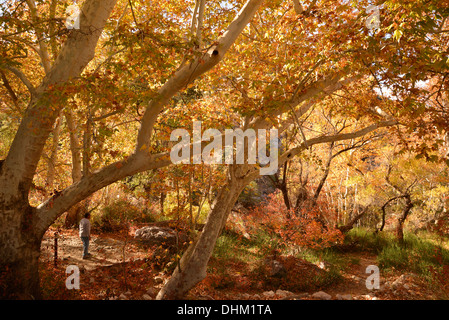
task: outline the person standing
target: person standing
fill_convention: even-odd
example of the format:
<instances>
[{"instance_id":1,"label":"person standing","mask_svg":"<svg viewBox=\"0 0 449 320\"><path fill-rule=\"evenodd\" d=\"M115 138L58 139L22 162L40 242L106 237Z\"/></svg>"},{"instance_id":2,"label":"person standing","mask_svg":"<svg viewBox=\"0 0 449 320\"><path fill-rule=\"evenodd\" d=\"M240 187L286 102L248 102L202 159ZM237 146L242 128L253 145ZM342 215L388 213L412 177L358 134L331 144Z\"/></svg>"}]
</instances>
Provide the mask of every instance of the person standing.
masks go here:
<instances>
[{"instance_id":1,"label":"person standing","mask_svg":"<svg viewBox=\"0 0 449 320\"><path fill-rule=\"evenodd\" d=\"M91 255L88 251L90 238L91 238L90 232L91 232L90 213L85 213L84 218L80 220L79 227L79 235L82 241L83 245L83 259L87 259L87 258L91 257Z\"/></svg>"}]
</instances>

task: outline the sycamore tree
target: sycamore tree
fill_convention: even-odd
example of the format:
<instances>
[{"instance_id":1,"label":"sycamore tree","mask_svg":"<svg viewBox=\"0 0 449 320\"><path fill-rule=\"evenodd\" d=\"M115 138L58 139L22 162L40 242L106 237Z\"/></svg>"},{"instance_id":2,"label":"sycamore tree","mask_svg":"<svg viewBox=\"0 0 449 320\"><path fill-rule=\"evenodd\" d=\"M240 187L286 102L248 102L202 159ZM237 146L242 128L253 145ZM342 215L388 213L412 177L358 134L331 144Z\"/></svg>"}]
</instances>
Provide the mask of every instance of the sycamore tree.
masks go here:
<instances>
[{"instance_id":1,"label":"sycamore tree","mask_svg":"<svg viewBox=\"0 0 449 320\"><path fill-rule=\"evenodd\" d=\"M4 42L2 68L14 74L28 89L30 98L7 154L2 162L0 188L2 269L6 271L6 295L24 298L39 297L39 280L37 266L42 236L55 219L68 209L94 192L111 183L138 172L156 168L170 164L170 160L148 152L154 124L159 114L172 97L197 77L209 70L220 61L259 7L263 1L248 1L227 26L226 32L213 43L209 49L202 53L185 57L177 69L166 70L170 75L157 90L153 90L151 100L147 102L142 115L140 128L136 138L135 151L126 158L93 172L87 172L81 179L37 206L30 206L28 197L37 166L54 124L71 92L64 91L64 85L72 82L78 77L95 56L96 46L117 1L85 1L80 9L80 28L71 30L66 36L53 60L47 38L58 43L63 37L56 33L51 34L49 29L52 24L46 25L45 20L53 20L55 16L47 16L48 3L31 1L16 3L12 1L4 3L2 23L7 31L2 38ZM43 68L41 79L37 79L34 85L18 66L28 51L27 45L35 49ZM162 29L159 36L169 39L171 31ZM58 7L58 1L53 1L48 5ZM162 23L153 30L166 27ZM168 13L171 7L161 6ZM144 6L149 13L151 8ZM196 25L200 31L202 25Z\"/></svg>"},{"instance_id":2,"label":"sycamore tree","mask_svg":"<svg viewBox=\"0 0 449 320\"><path fill-rule=\"evenodd\" d=\"M277 158L280 166L313 145L359 138L381 127L399 126L402 122L412 127L417 118L426 115L425 93L417 84L432 77L447 91L447 4L442 1L388 1L375 3L377 10L367 10L371 1L265 1L261 0L209 1L146 1L86 0L80 5L79 28L66 29L67 1L5 1L1 8L1 50L0 67L5 98L1 103L2 120L11 123L8 133L12 141L1 146L3 152L0 170L0 266L3 271L2 295L17 298L39 298L38 258L42 236L59 216L105 186L140 172L171 166L167 127L162 131L164 119L173 129L187 127L190 117L179 111L191 105L199 117L209 113L210 105L199 95L186 104L181 97L194 86L207 93L208 99L218 101L233 115L216 128L268 129L277 128L280 135L294 126L303 134L297 144L281 150ZM217 194L202 231L185 253L169 281L158 295L159 299L180 298L205 277L207 264L219 235L242 189L260 175L259 166L248 164L225 164L226 176ZM72 167L72 181L37 204L30 203L30 193L45 149L50 150L47 181L52 182L51 165L63 117L70 135ZM331 98L342 99L336 111L354 122L340 132L306 132L303 120L315 107L326 105ZM95 131L123 141L125 151L108 149L108 157L98 157L108 148L102 139L96 141L97 156L92 158ZM135 123L127 128L125 137L112 133L104 120L115 117L117 121ZM378 94L386 88L391 89L394 100Z\"/></svg>"}]
</instances>

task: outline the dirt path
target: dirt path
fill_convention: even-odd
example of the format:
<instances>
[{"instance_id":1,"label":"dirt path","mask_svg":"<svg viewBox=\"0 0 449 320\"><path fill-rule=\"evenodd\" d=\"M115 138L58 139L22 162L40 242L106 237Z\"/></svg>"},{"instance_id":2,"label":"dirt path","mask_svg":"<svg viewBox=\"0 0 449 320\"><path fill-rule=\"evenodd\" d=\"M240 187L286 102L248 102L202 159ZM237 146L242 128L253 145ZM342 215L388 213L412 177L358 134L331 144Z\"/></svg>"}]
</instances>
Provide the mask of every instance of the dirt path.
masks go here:
<instances>
[{"instance_id":1,"label":"dirt path","mask_svg":"<svg viewBox=\"0 0 449 320\"><path fill-rule=\"evenodd\" d=\"M342 271L343 281L325 291L336 298L338 294L342 296L351 295L353 299L358 299L369 300L376 299L377 289L368 290L366 283L367 278L370 276L371 272L366 273L368 266L377 265L376 256L371 254L347 254L347 261L353 262L347 267L349 269ZM380 277L380 285L382 286L386 281Z\"/></svg>"},{"instance_id":2,"label":"dirt path","mask_svg":"<svg viewBox=\"0 0 449 320\"><path fill-rule=\"evenodd\" d=\"M134 259L142 258L146 252L140 249L129 239L125 240L119 239L115 239L105 236L93 235L90 242L89 251L93 256L88 259L82 259L82 254L83 248L81 240L75 230L65 230L58 234L58 253L57 251L58 259L63 265L73 265L82 266L87 270L92 270L101 267L111 266L115 264ZM41 247L41 255L43 259L51 260L54 259L54 242L55 237L53 232L49 232L44 237Z\"/></svg>"}]
</instances>

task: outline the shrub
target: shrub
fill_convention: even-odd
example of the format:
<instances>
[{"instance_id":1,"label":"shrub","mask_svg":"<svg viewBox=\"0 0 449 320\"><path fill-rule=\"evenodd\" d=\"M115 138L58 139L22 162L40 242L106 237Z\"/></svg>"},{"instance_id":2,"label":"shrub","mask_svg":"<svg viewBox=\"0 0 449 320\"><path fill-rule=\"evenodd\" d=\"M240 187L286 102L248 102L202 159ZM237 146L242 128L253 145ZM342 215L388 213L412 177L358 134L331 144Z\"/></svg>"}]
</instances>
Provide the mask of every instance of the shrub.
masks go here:
<instances>
[{"instance_id":1,"label":"shrub","mask_svg":"<svg viewBox=\"0 0 449 320\"><path fill-rule=\"evenodd\" d=\"M249 225L253 233L258 233L262 229L266 230L273 238L277 237L281 239L282 246L298 246L319 249L329 247L343 241L343 236L339 230L330 226L324 225L321 220L323 216L332 216L332 212L323 212L323 208L319 206L314 206L295 213L286 209L280 193L276 193L270 194L262 204L252 209L248 217Z\"/></svg>"}]
</instances>

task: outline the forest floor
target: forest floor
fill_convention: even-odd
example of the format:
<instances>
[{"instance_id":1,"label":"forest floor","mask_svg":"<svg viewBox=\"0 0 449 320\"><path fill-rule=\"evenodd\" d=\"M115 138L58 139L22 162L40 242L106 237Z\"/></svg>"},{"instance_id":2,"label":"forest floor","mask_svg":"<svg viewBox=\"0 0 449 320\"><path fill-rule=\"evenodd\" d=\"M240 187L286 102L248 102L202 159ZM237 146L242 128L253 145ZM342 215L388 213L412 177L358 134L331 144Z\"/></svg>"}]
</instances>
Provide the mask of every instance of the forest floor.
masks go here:
<instances>
[{"instance_id":1,"label":"forest floor","mask_svg":"<svg viewBox=\"0 0 449 320\"><path fill-rule=\"evenodd\" d=\"M69 265L76 265L80 270L80 289L76 299L92 299L149 300L154 299L157 293L170 276L168 272L158 271L148 257L152 254L137 244L132 237L114 234L101 234L92 236L90 247L91 258L82 260L82 244L76 230L61 230L58 235L58 257L57 262L59 270L64 270ZM376 255L362 252L341 253L341 258L349 262L341 272L341 279L335 283L318 290L312 290L308 292L291 292L283 290L267 291L244 286L219 289L204 285L200 285L189 293L188 299L243 299L247 300L288 299L314 300L318 299L347 300L431 300L438 299L429 286L428 282L413 274L409 273L404 274L397 270L390 270L380 275L380 288L371 290L366 287L366 279L370 274L366 273L368 265L376 265ZM53 264L54 258L54 230L50 229L45 236L41 248L41 260ZM320 293L316 295L316 291L324 291L327 295Z\"/></svg>"}]
</instances>

